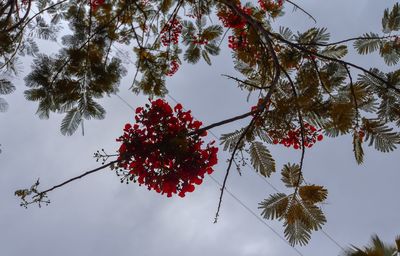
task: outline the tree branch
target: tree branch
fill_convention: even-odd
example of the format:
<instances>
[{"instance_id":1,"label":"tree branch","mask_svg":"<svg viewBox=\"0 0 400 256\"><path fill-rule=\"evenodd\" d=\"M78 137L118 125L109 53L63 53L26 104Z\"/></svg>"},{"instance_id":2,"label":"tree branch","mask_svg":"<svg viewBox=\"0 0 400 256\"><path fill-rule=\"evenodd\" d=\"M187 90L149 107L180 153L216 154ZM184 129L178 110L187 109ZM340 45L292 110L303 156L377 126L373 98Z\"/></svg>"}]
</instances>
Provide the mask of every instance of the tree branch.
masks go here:
<instances>
[{"instance_id":1,"label":"tree branch","mask_svg":"<svg viewBox=\"0 0 400 256\"><path fill-rule=\"evenodd\" d=\"M78 179L80 179L90 174L97 172L110 166L119 161L117 160L116 160L109 162L109 163L94 169L86 172L80 175L67 180L46 190L38 193L38 194L33 197L40 197L46 194L51 191L52 191L69 183Z\"/></svg>"}]
</instances>

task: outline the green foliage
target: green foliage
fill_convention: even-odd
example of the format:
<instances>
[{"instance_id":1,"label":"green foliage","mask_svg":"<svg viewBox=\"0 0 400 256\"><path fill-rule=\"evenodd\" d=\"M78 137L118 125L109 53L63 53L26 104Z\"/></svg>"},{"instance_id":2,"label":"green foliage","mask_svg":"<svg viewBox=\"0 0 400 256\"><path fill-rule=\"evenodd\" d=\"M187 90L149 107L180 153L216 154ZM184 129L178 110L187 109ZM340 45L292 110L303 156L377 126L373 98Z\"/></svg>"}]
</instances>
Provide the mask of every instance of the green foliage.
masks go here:
<instances>
[{"instance_id":1,"label":"green foliage","mask_svg":"<svg viewBox=\"0 0 400 256\"><path fill-rule=\"evenodd\" d=\"M364 156L364 152L362 146L363 139L360 135L360 133L355 131L353 134L353 150L355 158L358 164L362 164L363 162Z\"/></svg>"},{"instance_id":2,"label":"green foliage","mask_svg":"<svg viewBox=\"0 0 400 256\"><path fill-rule=\"evenodd\" d=\"M245 164L248 160L256 171L267 178L275 171L275 162L266 144L274 144L269 133L284 135L307 123L331 137L352 133L353 137L353 152L358 165L363 162L363 138L359 132L365 132L365 141L379 151L388 152L394 150L400 142L400 135L397 131L400 126L400 69L385 73L376 69L366 69L345 61L348 50L345 44L329 42L330 35L327 29L314 27L302 32L293 32L288 28L281 27L275 32L275 18L283 14L280 7L270 12L261 10L257 2L245 4L246 13L238 6L239 1L177 1L173 0L153 1L129 1L111 0L92 8L81 1L53 2L49 0L34 1L39 12L29 19L19 15L12 9L0 2L0 71L9 74L18 72L18 56L30 55L34 58L31 71L25 78L27 89L24 93L27 100L37 102L37 115L41 118L49 118L52 113L63 114L60 133L71 136L85 120L104 118L106 111L100 104L100 98L118 93L120 79L126 72L119 57L120 46L130 46L136 56L134 61L137 70L130 89L137 94L142 93L151 97L164 97L168 92L165 76L172 76L184 61L194 65L202 59L211 66L213 56L219 55L221 43L228 43L236 69L244 77L234 78L240 89L258 96L264 106L263 112L246 116L258 119L252 121L251 126L220 136L223 149L235 154L231 158ZM319 230L327 220L318 205L327 199L327 191L323 186L304 184L303 172L302 163L283 165L281 181L293 193L279 193L272 195L259 204L264 218L283 221L285 236L292 245L304 245L309 241L312 231ZM397 2L392 9L386 9L382 18L383 36L378 33L366 33L362 37L341 41L346 42L354 41L354 47L359 54L378 52L388 66L394 66L400 62L400 40L396 32L400 30L400 8ZM36 39L51 40L61 39L62 46L57 54L49 55L40 52ZM16 89L8 80L0 78L0 94L9 94ZM0 111L5 111L9 104L0 97ZM18 195L22 198L37 188L19 191ZM356 71L360 74L356 82L350 75ZM218 17L219 22L210 19L215 13ZM179 28L167 27L173 21ZM69 30L61 30L66 23ZM60 32L68 35L59 36Z\"/></svg>"},{"instance_id":3,"label":"green foliage","mask_svg":"<svg viewBox=\"0 0 400 256\"><path fill-rule=\"evenodd\" d=\"M375 149L382 152L388 152L392 151L397 148L396 144L400 144L400 133L393 131L393 128L388 127L385 123L379 120L375 119L369 119L363 118L363 130L365 131L366 135L365 141L369 142L369 146L374 145Z\"/></svg>"},{"instance_id":4,"label":"green foliage","mask_svg":"<svg viewBox=\"0 0 400 256\"><path fill-rule=\"evenodd\" d=\"M62 121L61 126L61 133L64 135L72 135L77 129L81 123L82 121L82 116L78 108L74 108L70 110L69 110L66 115Z\"/></svg>"},{"instance_id":5,"label":"green foliage","mask_svg":"<svg viewBox=\"0 0 400 256\"><path fill-rule=\"evenodd\" d=\"M260 208L263 210L261 214L264 218L273 220L274 219L279 219L283 217L286 211L289 201L289 199L287 195L283 193L276 193L278 194L273 194L271 195L261 203L260 204Z\"/></svg>"},{"instance_id":6,"label":"green foliage","mask_svg":"<svg viewBox=\"0 0 400 256\"><path fill-rule=\"evenodd\" d=\"M14 85L8 80L4 78L0 78L0 95L6 95L12 93L16 89ZM6 112L9 106L9 105L6 100L0 97L0 112Z\"/></svg>"},{"instance_id":7,"label":"green foliage","mask_svg":"<svg viewBox=\"0 0 400 256\"><path fill-rule=\"evenodd\" d=\"M378 236L379 235L373 235L371 239L371 241L370 245L366 246L363 248L359 248L355 246L351 246L351 247L343 251L341 255L344 256L392 256L396 255L400 253L400 245L399 236L396 240L394 245L389 245L384 243Z\"/></svg>"},{"instance_id":8,"label":"green foliage","mask_svg":"<svg viewBox=\"0 0 400 256\"><path fill-rule=\"evenodd\" d=\"M322 225L327 221L323 213L319 207L309 201L303 200L295 194L288 195L281 193L271 195L268 199L266 199L260 203L259 208L262 209L262 216L267 219L278 219L284 222L284 233L290 244L293 246L297 244L302 245L306 245L310 239L312 231L321 229Z\"/></svg>"},{"instance_id":9,"label":"green foliage","mask_svg":"<svg viewBox=\"0 0 400 256\"><path fill-rule=\"evenodd\" d=\"M275 172L275 162L270 152L262 142L254 141L256 142L251 142L249 150L249 154L251 158L251 163L255 170L265 177L270 177L273 172Z\"/></svg>"},{"instance_id":10,"label":"green foliage","mask_svg":"<svg viewBox=\"0 0 400 256\"><path fill-rule=\"evenodd\" d=\"M279 193L271 195L259 204L259 208L263 210L261 214L265 219L278 219L283 221L285 230L284 229L285 236L291 245L293 246L297 244L302 245L306 245L310 239L312 231L316 231L322 228L322 225L327 221L322 211L316 204L325 202L328 192L324 187L316 185L302 185L303 183L302 173L299 165L286 164L281 172L282 176L282 180L287 187L295 189L294 193L288 195L283 193Z\"/></svg>"},{"instance_id":11,"label":"green foliage","mask_svg":"<svg viewBox=\"0 0 400 256\"><path fill-rule=\"evenodd\" d=\"M240 138L243 134L245 130L245 128L241 128L243 129L237 130L235 131L230 133L224 134L221 135L220 142L221 145L224 145L223 149L224 151L229 150L227 151L232 152L239 141ZM243 145L243 142L240 144ZM240 149L240 146L239 147Z\"/></svg>"},{"instance_id":12,"label":"green foliage","mask_svg":"<svg viewBox=\"0 0 400 256\"><path fill-rule=\"evenodd\" d=\"M370 32L372 33L367 33L362 36L363 39L359 39L355 41L353 45L360 55L361 54L368 54L373 52L377 50L381 44L381 40L378 34L374 33Z\"/></svg>"},{"instance_id":13,"label":"green foliage","mask_svg":"<svg viewBox=\"0 0 400 256\"><path fill-rule=\"evenodd\" d=\"M296 164L292 165L289 163L287 164L285 164L282 170L281 174L282 178L281 179L285 186L291 188L297 187L298 185L302 183L302 178L301 173L300 166Z\"/></svg>"},{"instance_id":14,"label":"green foliage","mask_svg":"<svg viewBox=\"0 0 400 256\"><path fill-rule=\"evenodd\" d=\"M323 49L320 53L320 54L328 57L337 58L341 58L348 54L347 46L343 45L338 45L340 46L335 45L333 46L328 46Z\"/></svg>"},{"instance_id":15,"label":"green foliage","mask_svg":"<svg viewBox=\"0 0 400 256\"><path fill-rule=\"evenodd\" d=\"M308 185L304 186L299 187L299 195L300 197L303 201L311 204L320 203L326 200L327 199L328 191L324 188L322 186L312 185Z\"/></svg>"},{"instance_id":16,"label":"green foliage","mask_svg":"<svg viewBox=\"0 0 400 256\"><path fill-rule=\"evenodd\" d=\"M15 87L9 80L5 79L0 79L0 94L2 95L6 95L11 93L14 92L16 88Z\"/></svg>"},{"instance_id":17,"label":"green foliage","mask_svg":"<svg viewBox=\"0 0 400 256\"><path fill-rule=\"evenodd\" d=\"M388 33L400 30L400 7L399 3L396 3L392 8L392 10L386 9L385 8L384 14L382 20L383 33Z\"/></svg>"},{"instance_id":18,"label":"green foliage","mask_svg":"<svg viewBox=\"0 0 400 256\"><path fill-rule=\"evenodd\" d=\"M375 51L379 49L380 56L384 59L385 63L390 66L395 65L399 62L400 58L400 42L397 36L393 36L379 37L379 35L375 33L368 33L363 36L364 38L359 39L354 42L354 46L357 50L359 54L367 54ZM386 9L383 16L382 21L382 27L383 33L388 34L395 32L400 30L400 6L398 2L393 6L392 10Z\"/></svg>"},{"instance_id":19,"label":"green foliage","mask_svg":"<svg viewBox=\"0 0 400 256\"><path fill-rule=\"evenodd\" d=\"M312 44L321 43L319 44L327 43L330 37L330 34L328 33L326 28L312 28L303 33L298 33L295 37L296 41L303 44Z\"/></svg>"},{"instance_id":20,"label":"green foliage","mask_svg":"<svg viewBox=\"0 0 400 256\"><path fill-rule=\"evenodd\" d=\"M204 17L197 18L195 23L188 21L182 21L183 28L182 33L182 41L184 45L188 46L182 58L189 63L194 64L198 62L202 56L207 64L211 65L211 60L209 56L210 55L214 56L218 55L220 50L218 45L222 32L222 27L218 25L211 25L206 28L207 22L206 17L202 16Z\"/></svg>"}]
</instances>

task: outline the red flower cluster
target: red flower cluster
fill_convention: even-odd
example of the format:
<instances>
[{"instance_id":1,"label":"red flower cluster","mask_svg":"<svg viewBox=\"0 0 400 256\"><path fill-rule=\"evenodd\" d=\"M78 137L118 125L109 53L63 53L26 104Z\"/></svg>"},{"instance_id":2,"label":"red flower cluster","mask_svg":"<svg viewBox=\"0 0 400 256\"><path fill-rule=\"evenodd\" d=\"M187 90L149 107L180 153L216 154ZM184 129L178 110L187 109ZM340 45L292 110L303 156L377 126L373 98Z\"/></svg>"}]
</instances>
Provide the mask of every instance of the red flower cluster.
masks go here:
<instances>
[{"instance_id":1,"label":"red flower cluster","mask_svg":"<svg viewBox=\"0 0 400 256\"><path fill-rule=\"evenodd\" d=\"M363 129L359 129L358 133L358 137L361 143L364 139L365 135L365 131Z\"/></svg>"},{"instance_id":2,"label":"red flower cluster","mask_svg":"<svg viewBox=\"0 0 400 256\"><path fill-rule=\"evenodd\" d=\"M95 10L100 6L104 4L105 0L90 0L90 5L93 11L97 11Z\"/></svg>"},{"instance_id":3,"label":"red flower cluster","mask_svg":"<svg viewBox=\"0 0 400 256\"><path fill-rule=\"evenodd\" d=\"M175 18L171 20L166 24L164 26L160 33L161 33L161 41L164 46L168 46L172 43L173 44L178 44L178 40L180 35L182 31L183 26L182 25L178 19Z\"/></svg>"},{"instance_id":4,"label":"red flower cluster","mask_svg":"<svg viewBox=\"0 0 400 256\"><path fill-rule=\"evenodd\" d=\"M127 170L127 178L142 185L143 184L150 190L154 190L159 193L164 194L170 197L174 194L184 197L186 192L193 192L195 188L194 184L200 185L206 173L211 174L213 171L212 167L217 163L217 154L218 148L212 146L214 141L203 147L204 142L201 137L207 135L206 131L201 134L194 133L199 129L202 124L200 121L194 121L190 111L183 111L181 104L177 104L173 110L168 103L160 99L158 99L142 107L137 108L135 119L137 123L132 126L131 124L126 124L124 130L124 134L116 140L123 143L119 148L118 167Z\"/></svg>"},{"instance_id":5,"label":"red flower cluster","mask_svg":"<svg viewBox=\"0 0 400 256\"><path fill-rule=\"evenodd\" d=\"M239 15L238 15L234 13L229 9L221 9L218 13L217 15L222 22L225 27L243 29L247 23L245 19ZM250 15L252 14L252 9L247 7L241 7L239 3L238 8L240 8L242 12L242 13Z\"/></svg>"},{"instance_id":6,"label":"red flower cluster","mask_svg":"<svg viewBox=\"0 0 400 256\"><path fill-rule=\"evenodd\" d=\"M283 0L273 1L275 0L258 0L258 2L262 10L267 11L275 11L279 10L282 6L283 4Z\"/></svg>"},{"instance_id":7,"label":"red flower cluster","mask_svg":"<svg viewBox=\"0 0 400 256\"><path fill-rule=\"evenodd\" d=\"M228 39L228 47L232 49L233 50L242 49L248 46L247 34L246 31L242 31L239 37L233 36L229 36Z\"/></svg>"},{"instance_id":8,"label":"red flower cluster","mask_svg":"<svg viewBox=\"0 0 400 256\"><path fill-rule=\"evenodd\" d=\"M256 106L252 106L251 109L251 111L255 111L259 108L262 103L263 103L264 99L260 98L259 98ZM269 109L270 101L267 101L265 106L264 109ZM255 114L252 115L255 116Z\"/></svg>"},{"instance_id":9,"label":"red flower cluster","mask_svg":"<svg viewBox=\"0 0 400 256\"><path fill-rule=\"evenodd\" d=\"M170 62L170 66L169 69L166 74L168 76L172 76L178 71L179 67L179 62L178 64L177 60L173 60Z\"/></svg>"},{"instance_id":10,"label":"red flower cluster","mask_svg":"<svg viewBox=\"0 0 400 256\"><path fill-rule=\"evenodd\" d=\"M273 144L281 144L287 147L293 146L294 149L301 149L301 128L297 128L297 129L286 132L279 131L275 130L271 130L268 132L269 136L273 139ZM318 130L313 126L305 122L304 126L305 134L304 133L305 139L304 146L309 148L313 146L317 141L321 141L323 139L323 135L320 133L320 129Z\"/></svg>"}]
</instances>

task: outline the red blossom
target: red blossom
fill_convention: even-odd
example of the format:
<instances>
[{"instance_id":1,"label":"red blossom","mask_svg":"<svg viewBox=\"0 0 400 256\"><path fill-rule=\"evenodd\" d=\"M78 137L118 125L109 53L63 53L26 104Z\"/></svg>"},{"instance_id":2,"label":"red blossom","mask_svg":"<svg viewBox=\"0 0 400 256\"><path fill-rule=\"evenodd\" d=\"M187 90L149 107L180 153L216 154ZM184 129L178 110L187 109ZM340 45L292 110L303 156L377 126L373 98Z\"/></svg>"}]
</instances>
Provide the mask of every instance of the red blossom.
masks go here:
<instances>
[{"instance_id":1,"label":"red blossom","mask_svg":"<svg viewBox=\"0 0 400 256\"><path fill-rule=\"evenodd\" d=\"M283 4L283 0L276 0L278 1L270 0L258 0L258 2L262 10L269 12L272 12L277 11L281 8Z\"/></svg>"},{"instance_id":2,"label":"red blossom","mask_svg":"<svg viewBox=\"0 0 400 256\"><path fill-rule=\"evenodd\" d=\"M230 9L225 8L220 10L219 11L217 15L225 27L243 29L247 23L246 19L242 17L242 16L232 12ZM247 7L241 7L240 2L237 7L238 7L243 14L251 15L252 13L252 9Z\"/></svg>"},{"instance_id":3,"label":"red blossom","mask_svg":"<svg viewBox=\"0 0 400 256\"><path fill-rule=\"evenodd\" d=\"M300 127L292 130L287 131L281 130L271 130L267 133L272 139L274 144L281 144L287 147L293 146L294 149L301 149L302 143L302 132ZM323 140L323 136L321 133L321 129L318 129L314 126L304 122L304 146L309 148L313 146L317 141Z\"/></svg>"},{"instance_id":4,"label":"red blossom","mask_svg":"<svg viewBox=\"0 0 400 256\"><path fill-rule=\"evenodd\" d=\"M164 26L160 33L161 33L161 42L164 46L168 46L172 43L173 44L178 44L178 40L180 35L182 31L183 26L182 25L178 19L174 18L174 19L168 21Z\"/></svg>"},{"instance_id":5,"label":"red blossom","mask_svg":"<svg viewBox=\"0 0 400 256\"><path fill-rule=\"evenodd\" d=\"M186 192L192 192L196 189L194 185L200 185L205 175L213 172L212 168L217 162L217 154L218 148L213 146L214 141L205 145L205 143L202 139L203 134L196 133L202 124L200 121L194 121L190 111L183 111L182 105L178 104L172 109L168 103L161 99L157 99L145 105L145 108L137 108L135 117L136 125L126 124L124 130L124 134L116 140L122 143L119 149L118 167L126 171L125 177L130 180L146 186L150 190L154 190L159 193L164 194L170 197L174 194L184 197Z\"/></svg>"},{"instance_id":6,"label":"red blossom","mask_svg":"<svg viewBox=\"0 0 400 256\"><path fill-rule=\"evenodd\" d=\"M90 5L93 11L97 11L95 10L100 6L104 4L105 0L90 0Z\"/></svg>"},{"instance_id":7,"label":"red blossom","mask_svg":"<svg viewBox=\"0 0 400 256\"><path fill-rule=\"evenodd\" d=\"M178 71L179 67L179 62L178 64L177 60L173 60L170 62L170 66L168 70L167 71L166 75L168 76L172 76Z\"/></svg>"}]
</instances>

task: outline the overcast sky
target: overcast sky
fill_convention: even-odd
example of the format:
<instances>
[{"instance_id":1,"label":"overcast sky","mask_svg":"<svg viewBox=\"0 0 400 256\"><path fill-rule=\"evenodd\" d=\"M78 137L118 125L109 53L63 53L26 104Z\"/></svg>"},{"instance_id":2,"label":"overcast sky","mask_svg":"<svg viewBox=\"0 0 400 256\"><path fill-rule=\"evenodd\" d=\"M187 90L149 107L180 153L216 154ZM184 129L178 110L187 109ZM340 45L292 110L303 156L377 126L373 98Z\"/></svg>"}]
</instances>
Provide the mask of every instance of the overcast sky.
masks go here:
<instances>
[{"instance_id":1,"label":"overcast sky","mask_svg":"<svg viewBox=\"0 0 400 256\"><path fill-rule=\"evenodd\" d=\"M102 102L108 112L105 120L85 122L85 137L78 132L70 137L63 137L59 131L61 116L54 115L48 120L40 120L35 114L37 104L23 99L24 83L21 79L16 81L17 91L6 98L10 105L8 112L0 114L0 142L3 152L0 156L0 256L28 255L94 255L98 256L117 255L125 256L132 255L148 256L157 255L222 255L243 256L258 255L279 256L299 255L295 251L228 194L225 194L218 224L213 224L213 218L218 204L219 186L208 176L200 187L183 199L177 197L167 198L134 184L123 185L112 171L106 170L66 186L50 194L51 204L40 209L34 206L27 209L21 208L18 200L12 193L17 189L28 187L40 176L43 189L98 166L92 156L95 151L102 148L111 154L119 147L115 141L126 122L133 122L133 111L117 97L105 98ZM305 176L308 182L326 186L329 191L327 203L323 205L328 221L323 230L343 247L350 244L365 245L373 233L377 233L386 241L392 242L400 232L398 192L399 170L399 150L386 154L380 153L371 148L365 148L365 163L358 167L353 157L351 136L345 136L338 139L325 139L307 152L304 168ZM184 65L174 77L168 80L170 95L179 101L199 119L207 124L246 112L256 99L246 102L247 94L237 89L236 84L223 78L220 74L234 74L229 51L226 46L220 56L213 59L213 66L209 67L203 62L198 65ZM379 32L383 9L393 6L398 1L384 0L338 0L308 1L300 4L317 18L318 26L327 26L334 40L360 35L365 32ZM228 181L228 187L236 197L259 216L258 203L275 191L250 168L245 168L241 177L233 170ZM314 232L309 246L296 248L304 255L338 255L341 249L322 232ZM300 12L292 13L289 6L286 17L279 20L280 24L296 29L304 29L315 24ZM144 104L146 97L135 96L128 91L135 66L129 65L129 74L122 82L120 96L136 107ZM287 162L298 162L300 152L276 146L271 148L279 169ZM352 55L347 58L366 67L376 66L385 69L383 62L376 56L369 58ZM225 171L228 155L219 151L219 162L214 177L221 182ZM218 136L244 126L249 119L212 130ZM266 221L271 227L283 236L282 222ZM281 186L278 172L269 181L280 190L288 192Z\"/></svg>"}]
</instances>

